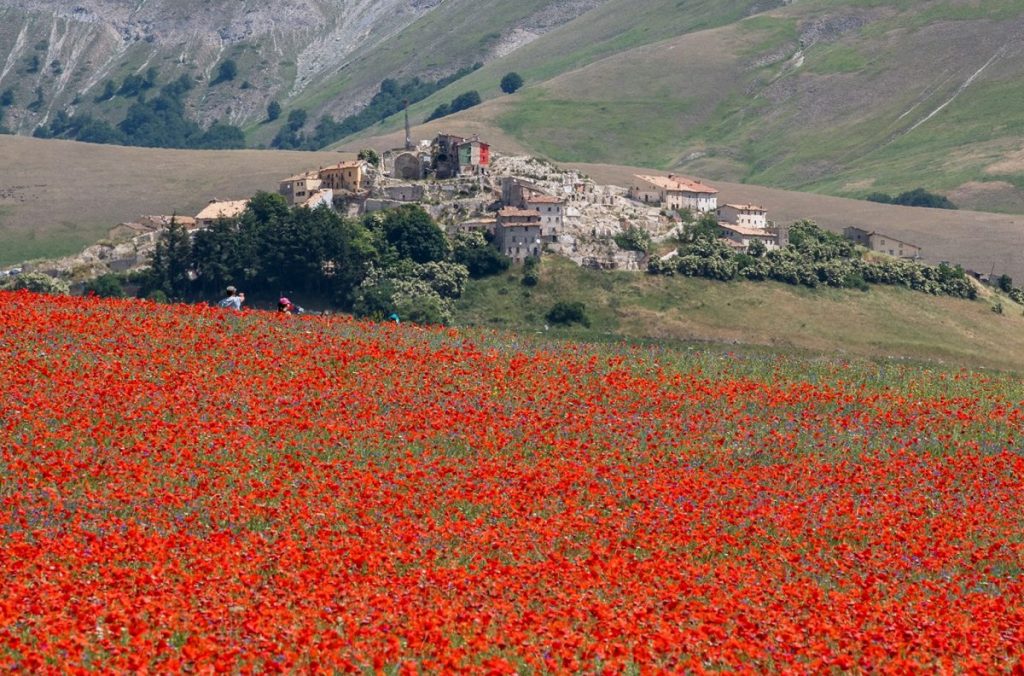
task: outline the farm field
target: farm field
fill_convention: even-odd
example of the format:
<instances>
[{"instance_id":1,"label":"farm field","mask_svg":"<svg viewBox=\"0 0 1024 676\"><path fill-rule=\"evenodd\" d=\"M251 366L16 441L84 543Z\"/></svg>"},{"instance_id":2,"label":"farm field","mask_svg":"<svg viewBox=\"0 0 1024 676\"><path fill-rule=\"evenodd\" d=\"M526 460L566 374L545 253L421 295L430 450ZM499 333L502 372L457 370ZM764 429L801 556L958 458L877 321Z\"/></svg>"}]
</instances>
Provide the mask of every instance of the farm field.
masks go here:
<instances>
[{"instance_id":1,"label":"farm field","mask_svg":"<svg viewBox=\"0 0 1024 676\"><path fill-rule=\"evenodd\" d=\"M174 214L194 216L212 199L246 199L261 190L275 191L279 180L297 172L351 158L340 153L251 150L220 151L137 148L0 135L0 266L37 258L48 258L74 254L106 237L112 226L150 214Z\"/></svg>"},{"instance_id":2,"label":"farm field","mask_svg":"<svg viewBox=\"0 0 1024 676\"><path fill-rule=\"evenodd\" d=\"M12 671L342 671L519 673L738 669L756 671L1010 671L1024 667L1024 456L1024 384L1014 377L856 360L576 343L503 333L353 322L348 318L224 312L213 308L6 293L0 295L0 374L5 385L0 417L0 665Z\"/></svg>"}]
</instances>

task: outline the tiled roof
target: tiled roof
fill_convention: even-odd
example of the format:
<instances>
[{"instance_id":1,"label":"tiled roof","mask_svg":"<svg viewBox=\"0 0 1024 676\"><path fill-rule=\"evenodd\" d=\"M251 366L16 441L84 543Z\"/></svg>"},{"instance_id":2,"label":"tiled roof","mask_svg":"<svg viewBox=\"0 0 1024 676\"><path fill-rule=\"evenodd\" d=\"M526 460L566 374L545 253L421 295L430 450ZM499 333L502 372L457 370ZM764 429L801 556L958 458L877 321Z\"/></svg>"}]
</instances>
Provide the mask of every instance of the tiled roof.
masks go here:
<instances>
[{"instance_id":1,"label":"tiled roof","mask_svg":"<svg viewBox=\"0 0 1024 676\"><path fill-rule=\"evenodd\" d=\"M719 226L724 229L731 231L743 236L762 237L775 237L774 233L769 232L762 228L753 228L745 226L726 223L719 223Z\"/></svg>"},{"instance_id":2,"label":"tiled roof","mask_svg":"<svg viewBox=\"0 0 1024 676\"><path fill-rule=\"evenodd\" d=\"M730 207L734 209L740 210L755 211L763 213L767 213L763 206L748 204L740 204L728 203L720 206L725 207Z\"/></svg>"},{"instance_id":3,"label":"tiled roof","mask_svg":"<svg viewBox=\"0 0 1024 676\"><path fill-rule=\"evenodd\" d=\"M214 201L210 203L195 217L197 221L202 220L213 220L219 218L234 218L240 216L247 207L249 200L235 200L231 201Z\"/></svg>"},{"instance_id":4,"label":"tiled roof","mask_svg":"<svg viewBox=\"0 0 1024 676\"><path fill-rule=\"evenodd\" d=\"M540 214L533 210L525 209L521 209L514 207L505 207L498 212L498 217L500 218L504 217L509 218L517 217L528 218L533 218L540 219Z\"/></svg>"},{"instance_id":5,"label":"tiled roof","mask_svg":"<svg viewBox=\"0 0 1024 676\"><path fill-rule=\"evenodd\" d=\"M311 172L306 172L285 178L280 182L291 182L305 180L318 179L319 177L318 173L314 171L309 171Z\"/></svg>"},{"instance_id":6,"label":"tiled roof","mask_svg":"<svg viewBox=\"0 0 1024 676\"><path fill-rule=\"evenodd\" d=\"M543 194L535 194L526 198L526 202L540 204L562 204L563 200L557 197Z\"/></svg>"},{"instance_id":7,"label":"tiled roof","mask_svg":"<svg viewBox=\"0 0 1024 676\"><path fill-rule=\"evenodd\" d=\"M712 187L699 181L677 176L660 176L636 175L636 177L660 188L671 191L711 194L716 194L720 191Z\"/></svg>"},{"instance_id":8,"label":"tiled roof","mask_svg":"<svg viewBox=\"0 0 1024 676\"><path fill-rule=\"evenodd\" d=\"M359 168L363 165L363 160L351 160L349 161L340 162L335 165L328 166L321 170L320 173L329 172L339 170Z\"/></svg>"}]
</instances>

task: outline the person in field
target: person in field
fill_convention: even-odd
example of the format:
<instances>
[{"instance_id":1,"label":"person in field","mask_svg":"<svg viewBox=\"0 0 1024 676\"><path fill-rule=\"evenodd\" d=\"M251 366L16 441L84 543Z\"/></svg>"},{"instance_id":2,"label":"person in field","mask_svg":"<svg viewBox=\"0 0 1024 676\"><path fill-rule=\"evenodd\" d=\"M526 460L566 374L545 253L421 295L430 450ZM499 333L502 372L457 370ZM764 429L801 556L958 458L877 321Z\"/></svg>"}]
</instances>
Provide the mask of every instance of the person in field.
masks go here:
<instances>
[{"instance_id":1,"label":"person in field","mask_svg":"<svg viewBox=\"0 0 1024 676\"><path fill-rule=\"evenodd\" d=\"M235 286L227 286L227 296L218 302L218 307L233 309L237 311L241 310L241 307L245 300L245 295L243 292L239 292Z\"/></svg>"},{"instance_id":2,"label":"person in field","mask_svg":"<svg viewBox=\"0 0 1024 676\"><path fill-rule=\"evenodd\" d=\"M278 313L296 314L300 314L304 312L304 309L291 301L286 297L280 297L278 305Z\"/></svg>"}]
</instances>

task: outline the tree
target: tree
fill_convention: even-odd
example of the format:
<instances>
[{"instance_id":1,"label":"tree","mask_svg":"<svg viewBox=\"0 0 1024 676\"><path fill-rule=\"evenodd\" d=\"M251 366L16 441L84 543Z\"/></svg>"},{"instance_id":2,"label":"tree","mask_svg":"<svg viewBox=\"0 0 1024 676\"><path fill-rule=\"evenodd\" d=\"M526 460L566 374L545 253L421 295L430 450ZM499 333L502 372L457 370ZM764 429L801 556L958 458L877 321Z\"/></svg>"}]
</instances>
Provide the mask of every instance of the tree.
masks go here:
<instances>
[{"instance_id":1,"label":"tree","mask_svg":"<svg viewBox=\"0 0 1024 676\"><path fill-rule=\"evenodd\" d=\"M84 293L107 298L123 298L125 294L120 278L116 274L108 273L88 281L84 285Z\"/></svg>"},{"instance_id":2,"label":"tree","mask_svg":"<svg viewBox=\"0 0 1024 676\"><path fill-rule=\"evenodd\" d=\"M482 99L476 90L472 90L463 93L454 98L450 105L450 113L452 114L480 104Z\"/></svg>"},{"instance_id":3,"label":"tree","mask_svg":"<svg viewBox=\"0 0 1024 676\"><path fill-rule=\"evenodd\" d=\"M282 111L281 106L279 102L275 100L271 100L268 104L267 109L267 121L273 121L279 118Z\"/></svg>"},{"instance_id":4,"label":"tree","mask_svg":"<svg viewBox=\"0 0 1024 676\"><path fill-rule=\"evenodd\" d=\"M0 96L0 106L5 107L13 105L15 101L15 94L13 88L8 87Z\"/></svg>"},{"instance_id":5,"label":"tree","mask_svg":"<svg viewBox=\"0 0 1024 676\"><path fill-rule=\"evenodd\" d=\"M241 129L233 125L215 121L193 145L193 147L204 149L236 149L245 147L245 137Z\"/></svg>"},{"instance_id":6,"label":"tree","mask_svg":"<svg viewBox=\"0 0 1024 676\"><path fill-rule=\"evenodd\" d=\"M453 245L453 260L466 266L471 278L476 279L502 273L510 267L511 259L498 251L493 245L486 241L485 237L480 232L473 231L461 233L456 236Z\"/></svg>"},{"instance_id":7,"label":"tree","mask_svg":"<svg viewBox=\"0 0 1024 676\"><path fill-rule=\"evenodd\" d=\"M216 77L211 81L210 86L213 86L223 82L233 81L236 77L238 72L238 68L236 62L231 59L227 59L220 64Z\"/></svg>"},{"instance_id":8,"label":"tree","mask_svg":"<svg viewBox=\"0 0 1024 676\"><path fill-rule=\"evenodd\" d=\"M101 93L95 97L94 102L99 103L111 99L117 94L117 87L113 80L108 79L104 84L104 87Z\"/></svg>"},{"instance_id":9,"label":"tree","mask_svg":"<svg viewBox=\"0 0 1024 676\"><path fill-rule=\"evenodd\" d=\"M512 94L522 87L524 83L523 79L517 72L508 72L501 80L500 87L503 92L507 94Z\"/></svg>"},{"instance_id":10,"label":"tree","mask_svg":"<svg viewBox=\"0 0 1024 676\"><path fill-rule=\"evenodd\" d=\"M426 119L427 122L444 117L450 114L450 105L447 103L443 103L438 105L430 115Z\"/></svg>"},{"instance_id":11,"label":"tree","mask_svg":"<svg viewBox=\"0 0 1024 676\"><path fill-rule=\"evenodd\" d=\"M358 159L365 161L372 166L379 167L380 163L380 158L378 153L373 148L367 148L359 151L358 156L357 154Z\"/></svg>"},{"instance_id":12,"label":"tree","mask_svg":"<svg viewBox=\"0 0 1024 676\"><path fill-rule=\"evenodd\" d=\"M191 263L191 241L189 232L173 217L168 227L161 235L151 257L151 269L149 282L145 286L147 292L159 290L165 293L171 300L182 300L188 297L191 289L191 280L189 274Z\"/></svg>"},{"instance_id":13,"label":"tree","mask_svg":"<svg viewBox=\"0 0 1024 676\"><path fill-rule=\"evenodd\" d=\"M426 211L417 204L407 204L393 209L368 215L366 224L369 229L378 233L383 239L387 247L392 250L393 258L408 258L418 263L444 260L449 252L449 246L446 236Z\"/></svg>"},{"instance_id":14,"label":"tree","mask_svg":"<svg viewBox=\"0 0 1024 676\"><path fill-rule=\"evenodd\" d=\"M996 286L1002 291L1008 293L1013 289L1013 281L1011 277L1006 274L1001 274L996 280Z\"/></svg>"}]
</instances>

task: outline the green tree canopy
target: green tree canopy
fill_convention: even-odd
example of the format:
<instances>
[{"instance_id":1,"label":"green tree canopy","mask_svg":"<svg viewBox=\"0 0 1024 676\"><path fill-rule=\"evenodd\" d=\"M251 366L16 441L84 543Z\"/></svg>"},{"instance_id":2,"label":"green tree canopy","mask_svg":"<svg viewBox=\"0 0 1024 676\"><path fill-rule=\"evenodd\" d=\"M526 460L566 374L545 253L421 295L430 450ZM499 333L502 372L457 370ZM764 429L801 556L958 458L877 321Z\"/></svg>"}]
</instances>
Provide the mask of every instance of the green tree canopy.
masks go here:
<instances>
[{"instance_id":1,"label":"green tree canopy","mask_svg":"<svg viewBox=\"0 0 1024 676\"><path fill-rule=\"evenodd\" d=\"M522 77L517 72L509 72L500 80L500 87L503 92L507 94L510 94L515 92L523 86L524 82Z\"/></svg>"}]
</instances>

